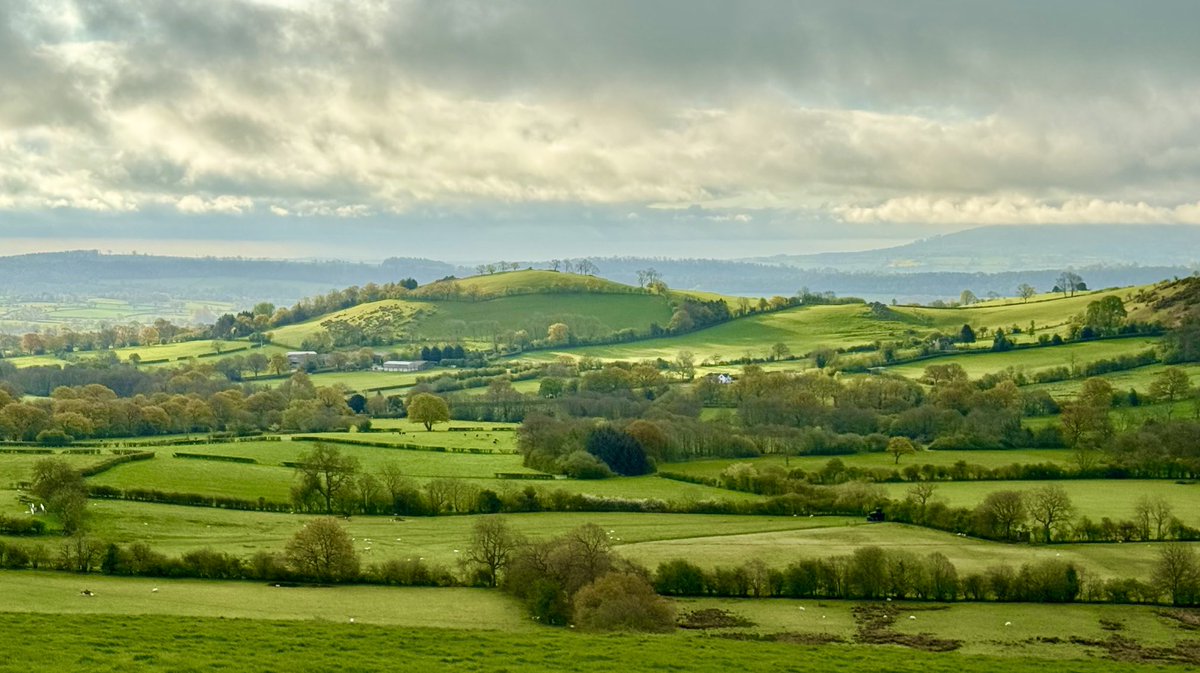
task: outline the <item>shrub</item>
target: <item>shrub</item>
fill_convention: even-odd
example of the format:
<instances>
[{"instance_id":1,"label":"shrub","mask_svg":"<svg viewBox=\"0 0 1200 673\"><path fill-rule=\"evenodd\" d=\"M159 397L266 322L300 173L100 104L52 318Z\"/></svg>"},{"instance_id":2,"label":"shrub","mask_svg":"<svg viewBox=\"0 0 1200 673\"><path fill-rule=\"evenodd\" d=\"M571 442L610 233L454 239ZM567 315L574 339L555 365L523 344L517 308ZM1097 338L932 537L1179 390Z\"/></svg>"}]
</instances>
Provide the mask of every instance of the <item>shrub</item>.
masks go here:
<instances>
[{"instance_id":1,"label":"shrub","mask_svg":"<svg viewBox=\"0 0 1200 673\"><path fill-rule=\"evenodd\" d=\"M614 572L603 576L581 589L575 597L575 622L580 628L596 631L622 630L631 631L668 632L674 629L674 610L667 602L656 594L652 586L639 574Z\"/></svg>"},{"instance_id":2,"label":"shrub","mask_svg":"<svg viewBox=\"0 0 1200 673\"><path fill-rule=\"evenodd\" d=\"M572 478L581 479L604 479L614 476L613 471L603 462L593 455L585 451L576 451L560 459L559 464L563 473Z\"/></svg>"}]
</instances>

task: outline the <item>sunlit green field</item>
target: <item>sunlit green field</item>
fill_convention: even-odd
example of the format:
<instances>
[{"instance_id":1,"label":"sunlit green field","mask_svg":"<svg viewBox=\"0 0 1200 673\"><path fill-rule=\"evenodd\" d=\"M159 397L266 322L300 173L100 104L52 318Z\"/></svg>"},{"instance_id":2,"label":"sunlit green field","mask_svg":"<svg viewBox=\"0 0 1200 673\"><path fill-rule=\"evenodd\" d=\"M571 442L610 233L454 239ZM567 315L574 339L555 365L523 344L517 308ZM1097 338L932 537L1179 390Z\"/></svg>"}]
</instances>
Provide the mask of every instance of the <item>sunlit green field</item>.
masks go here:
<instances>
[{"instance_id":1,"label":"sunlit green field","mask_svg":"<svg viewBox=\"0 0 1200 673\"><path fill-rule=\"evenodd\" d=\"M421 377L437 376L436 369L417 372L349 371L345 372L321 372L312 374L311 379L314 385L321 386L341 385L352 391L361 392L365 395L375 394L371 391L382 389L392 393L397 389L415 385L417 379Z\"/></svg>"},{"instance_id":2,"label":"sunlit green field","mask_svg":"<svg viewBox=\"0 0 1200 673\"><path fill-rule=\"evenodd\" d=\"M745 534L701 536L677 539L646 541L619 547L620 554L651 567L672 559L686 559L706 567L739 565L749 559L760 559L773 567L782 567L799 559L851 555L856 549L872 546L924 556L939 551L952 561L960 574L984 571L989 566L1007 564L1015 568L1026 562L1051 559L1075 562L1089 578L1128 577L1149 581L1160 545L1156 543L1057 544L1049 546L1003 543L960 537L950 533L895 523L869 524L859 520L848 526L829 526L798 530ZM1199 550L1200 543L1189 543Z\"/></svg>"},{"instance_id":3,"label":"sunlit green field","mask_svg":"<svg viewBox=\"0 0 1200 673\"><path fill-rule=\"evenodd\" d=\"M529 359L550 360L562 355L591 356L609 360L637 360L658 358L673 359L681 351L692 351L697 362L710 358L729 359L746 356L763 357L775 343L784 343L794 354L803 354L819 347L841 347L868 344L876 340L893 338L911 331L923 333L929 330L922 325L898 321L882 321L869 318L869 308L860 304L800 307L770 313L755 315L676 337L656 339L626 344L577 348L559 351L543 351L522 356Z\"/></svg>"},{"instance_id":4,"label":"sunlit green field","mask_svg":"<svg viewBox=\"0 0 1200 673\"><path fill-rule=\"evenodd\" d=\"M1069 495L1078 514L1087 516L1096 521L1103 517L1118 519L1132 519L1137 500L1146 495L1163 495L1174 507L1174 514L1190 526L1200 525L1200 483L1180 484L1164 480L1064 480L1052 482L1034 481L1010 482L988 481L960 482L938 482L934 498L940 498L952 506L973 507L980 503L988 493L1001 490L1029 491L1050 483L1061 485ZM892 497L902 497L910 484L881 484Z\"/></svg>"},{"instance_id":5,"label":"sunlit green field","mask_svg":"<svg viewBox=\"0 0 1200 673\"><path fill-rule=\"evenodd\" d=\"M1073 460L1071 451L1062 449L1015 449L1011 450L965 451L921 451L915 454L902 456L898 464L892 455L887 453L870 453L835 456L795 456L787 457L774 455L745 459L715 459L661 464L660 471L715 478L730 465L746 463L758 468L777 467L788 469L801 469L811 472L820 470L833 460L841 461L845 466L865 469L869 468L902 469L909 465L930 465L950 466L960 461L992 468L1018 464L1048 463L1069 464Z\"/></svg>"},{"instance_id":6,"label":"sunlit green field","mask_svg":"<svg viewBox=\"0 0 1200 673\"><path fill-rule=\"evenodd\" d=\"M164 553L175 555L207 547L246 558L257 551L282 552L285 542L311 518L304 515L242 511L114 501L93 501L89 506L93 532L98 538L123 544L141 541ZM516 531L535 539L554 537L591 522L604 527L614 545L718 535L733 535L848 525L857 521L842 517L764 517L721 515L543 512L502 515ZM470 540L472 528L481 515L418 517L357 516L342 522L357 542L364 564L395 558L421 558L453 569ZM53 545L54 540L43 538L40 542Z\"/></svg>"},{"instance_id":7,"label":"sunlit green field","mask_svg":"<svg viewBox=\"0 0 1200 673\"><path fill-rule=\"evenodd\" d=\"M113 457L111 453L107 453L99 455L78 455L64 454L60 451L52 455L47 455L27 453L0 453L0 489L9 488L11 483L30 480L34 464L40 460L51 457L63 459L77 469L89 466Z\"/></svg>"},{"instance_id":8,"label":"sunlit green field","mask_svg":"<svg viewBox=\"0 0 1200 673\"><path fill-rule=\"evenodd\" d=\"M950 605L895 604L897 619L890 631L962 640L960 652L930 653L889 645L803 645L718 638L716 633L679 631L664 635L594 635L533 625L502 595L484 590L396 589L369 587L281 588L245 583L174 581L88 577L92 597L79 596L79 577L29 573L1 573L0 586L12 600L0 614L0 635L7 647L0 671L255 670L456 671L729 671L894 671L908 673L1038 672L1050 668L1071 673L1167 670L1174 668L1105 660L1101 649L1075 643L1108 639L1100 620L1121 625L1121 636L1146 645L1171 646L1189 637L1150 608L1123 606ZM855 602L686 599L672 601L680 613L705 608L725 609L754 623L736 630L746 633L816 635L851 643L856 635ZM1057 645L1035 640L1055 635Z\"/></svg>"},{"instance_id":9,"label":"sunlit green field","mask_svg":"<svg viewBox=\"0 0 1200 673\"><path fill-rule=\"evenodd\" d=\"M1093 361L1138 353L1158 346L1159 339L1151 337L1126 338L1065 344L1056 346L1021 349L999 353L985 352L964 354L942 357L889 367L886 371L914 379L921 378L926 367L936 365L959 364L972 379L1009 368L1031 375L1039 370L1062 366L1082 365Z\"/></svg>"},{"instance_id":10,"label":"sunlit green field","mask_svg":"<svg viewBox=\"0 0 1200 673\"><path fill-rule=\"evenodd\" d=\"M1102 377L1112 385L1115 390L1121 391L1136 390L1141 395L1146 396L1156 376L1169 367L1163 364L1155 364L1134 369L1106 374ZM1056 398L1066 398L1076 395L1083 383L1082 378L1058 382L1041 384L1033 384L1027 388L1033 390L1044 390ZM1200 384L1200 365L1191 364L1170 365L1182 369L1188 374L1193 386Z\"/></svg>"}]
</instances>

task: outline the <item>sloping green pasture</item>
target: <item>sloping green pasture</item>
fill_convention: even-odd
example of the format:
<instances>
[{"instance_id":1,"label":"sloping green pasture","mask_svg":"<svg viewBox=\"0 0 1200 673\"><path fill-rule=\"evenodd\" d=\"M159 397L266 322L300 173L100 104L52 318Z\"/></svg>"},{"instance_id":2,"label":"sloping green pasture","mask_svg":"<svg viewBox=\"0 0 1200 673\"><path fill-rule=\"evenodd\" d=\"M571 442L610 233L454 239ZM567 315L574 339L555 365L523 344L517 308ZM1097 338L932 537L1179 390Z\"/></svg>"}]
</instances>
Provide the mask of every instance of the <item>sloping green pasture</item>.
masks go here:
<instances>
[{"instance_id":1,"label":"sloping green pasture","mask_svg":"<svg viewBox=\"0 0 1200 673\"><path fill-rule=\"evenodd\" d=\"M1010 367L1029 376L1040 370L1063 366L1069 367L1099 360L1134 354L1158 347L1160 339L1152 337L1132 337L1126 338L1070 343L1054 346L1037 347L1000 352L980 352L956 354L887 367L888 372L914 379L921 378L926 367L933 365L959 364L971 378L977 378L986 374L1000 372Z\"/></svg>"},{"instance_id":2,"label":"sloping green pasture","mask_svg":"<svg viewBox=\"0 0 1200 673\"><path fill-rule=\"evenodd\" d=\"M877 546L888 550L909 552L921 556L936 552L946 555L955 565L960 574L984 571L989 566L1007 564L1015 568L1026 562L1055 559L1073 562L1085 570L1088 578L1129 577L1149 581L1160 545L1156 543L1057 544L1044 546L1003 543L960 537L950 533L894 523L868 524L860 520L849 526L831 526L798 530L728 535L700 536L679 539L646 541L621 546L618 551L626 557L651 567L672 559L685 559L706 567L739 565L749 559L760 559L772 567L781 567L800 559L847 555L862 547ZM1200 543L1187 543L1199 549Z\"/></svg>"},{"instance_id":3,"label":"sloping green pasture","mask_svg":"<svg viewBox=\"0 0 1200 673\"><path fill-rule=\"evenodd\" d=\"M1182 484L1166 480L1063 480L1050 482L1042 481L1003 482L999 481L937 482L934 498L943 500L951 506L972 507L977 505L991 492L1003 490L1030 491L1051 483L1062 486L1071 498L1077 515L1085 515L1098 522L1103 516L1115 519L1132 519L1137 502L1143 496L1164 496L1174 506L1174 514L1191 527L1200 525L1200 484L1192 483ZM911 484L881 484L893 498L902 498Z\"/></svg>"},{"instance_id":4,"label":"sloping green pasture","mask_svg":"<svg viewBox=\"0 0 1200 673\"><path fill-rule=\"evenodd\" d=\"M41 615L18 613L0 615L0 636L9 644L1 671L182 671L224 669L247 671L477 671L481 673L574 671L589 672L686 670L699 673L730 671L765 672L818 670L830 673L857 671L892 671L896 673L1041 673L1049 666L1066 673L1089 673L1161 671L1163 666L1088 659L1086 649L1076 646L1027 650L1013 631L1009 647L996 647L998 656L922 652L890 646L831 645L817 646L777 642L738 641L687 632L656 636L624 634L599 635L533 627L489 631L491 610L468 601L462 614L476 616L480 624L467 630L354 623L331 608L320 620L250 620L140 615L136 609L125 607L117 614ZM1039 632L1073 636L1064 626L1090 627L1081 633L1095 632L1100 618L1114 615L1091 606L1069 606L1074 618L1063 624L1038 610L1036 618L1060 629ZM1133 607L1119 613L1138 616L1129 620L1141 629L1153 624ZM391 602L393 593L412 589L380 590L372 604ZM963 610L972 626L985 619ZM429 607L450 612L448 604L438 601ZM1155 635L1170 628L1159 626L1151 632ZM398 608L414 599L397 599ZM130 582L129 592L144 587ZM343 592L345 588L316 591Z\"/></svg>"},{"instance_id":5,"label":"sloping green pasture","mask_svg":"<svg viewBox=\"0 0 1200 673\"><path fill-rule=\"evenodd\" d=\"M1073 461L1072 451L1063 449L1011 449L1013 450L921 451L912 455L903 456L898 464L890 453L870 453L834 456L795 456L787 457L774 455L745 459L716 459L660 464L660 471L713 478L719 477L722 471L734 464L745 463L757 468L778 467L786 470L799 469L811 472L822 470L831 460L839 460L847 467L861 468L902 469L910 465L930 465L950 466L960 461L992 468L1018 464L1048 463L1069 464Z\"/></svg>"}]
</instances>

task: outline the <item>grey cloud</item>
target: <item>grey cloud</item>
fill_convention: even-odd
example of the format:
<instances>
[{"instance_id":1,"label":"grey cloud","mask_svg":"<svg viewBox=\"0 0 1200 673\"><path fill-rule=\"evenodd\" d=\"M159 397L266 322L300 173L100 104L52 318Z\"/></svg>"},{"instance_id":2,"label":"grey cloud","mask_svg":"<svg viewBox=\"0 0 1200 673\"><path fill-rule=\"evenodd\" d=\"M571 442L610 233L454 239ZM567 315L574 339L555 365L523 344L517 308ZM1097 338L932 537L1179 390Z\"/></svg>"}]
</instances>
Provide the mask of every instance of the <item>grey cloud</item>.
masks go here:
<instances>
[{"instance_id":1,"label":"grey cloud","mask_svg":"<svg viewBox=\"0 0 1200 673\"><path fill-rule=\"evenodd\" d=\"M868 222L964 221L1004 218L1096 218L1100 212L1188 220L1200 171L1200 56L1191 33L1200 22L1200 3L1176 1L1139 5L1107 1L1019 2L738 2L709 0L638 2L416 0L404 3L297 3L297 9L236 0L63 3L81 19L77 25L27 4L0 6L0 159L0 211L57 207L127 210L172 206L191 213L268 214L272 208L310 217L424 212L428 209L597 205L627 211L653 206L656 222L696 204L720 210L727 226L747 210ZM744 231L762 231L767 217L754 217ZM611 216L596 227L627 227Z\"/></svg>"}]
</instances>

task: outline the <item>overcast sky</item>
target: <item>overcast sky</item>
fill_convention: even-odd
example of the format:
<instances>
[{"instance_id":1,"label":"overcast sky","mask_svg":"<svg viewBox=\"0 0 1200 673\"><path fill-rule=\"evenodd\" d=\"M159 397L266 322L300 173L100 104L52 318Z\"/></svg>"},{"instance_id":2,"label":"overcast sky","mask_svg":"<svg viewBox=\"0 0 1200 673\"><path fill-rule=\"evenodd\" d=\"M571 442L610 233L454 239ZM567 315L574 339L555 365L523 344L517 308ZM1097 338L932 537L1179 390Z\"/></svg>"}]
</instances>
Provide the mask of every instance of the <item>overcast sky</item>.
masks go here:
<instances>
[{"instance_id":1,"label":"overcast sky","mask_svg":"<svg viewBox=\"0 0 1200 673\"><path fill-rule=\"evenodd\" d=\"M629 1L461 2L145 1L6 0L0 11L0 254L64 247L278 256L379 257L415 255L454 260L616 254L727 257L862 248L985 224L1032 223L1200 223L1200 1L804 2Z\"/></svg>"}]
</instances>

